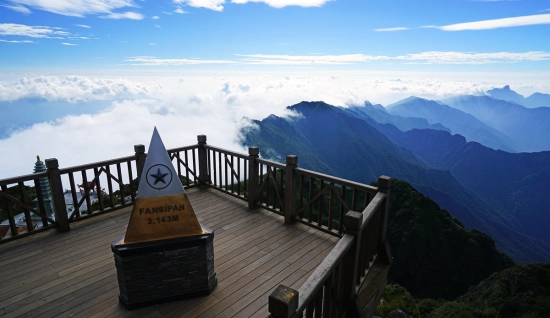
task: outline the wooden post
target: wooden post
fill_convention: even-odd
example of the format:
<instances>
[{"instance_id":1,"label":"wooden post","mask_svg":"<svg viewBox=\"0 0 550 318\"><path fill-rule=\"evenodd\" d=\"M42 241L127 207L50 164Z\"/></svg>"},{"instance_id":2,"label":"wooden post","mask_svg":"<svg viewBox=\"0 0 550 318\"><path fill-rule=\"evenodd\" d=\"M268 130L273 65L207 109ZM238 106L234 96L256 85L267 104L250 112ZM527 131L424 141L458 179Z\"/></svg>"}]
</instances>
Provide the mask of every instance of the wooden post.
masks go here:
<instances>
[{"instance_id":1,"label":"wooden post","mask_svg":"<svg viewBox=\"0 0 550 318\"><path fill-rule=\"evenodd\" d=\"M45 164L47 168L49 181L54 205L55 214L59 232L67 232L70 230L68 217L65 202L62 183L60 175L59 167L57 159L53 158L54 159L46 159Z\"/></svg>"},{"instance_id":2,"label":"wooden post","mask_svg":"<svg viewBox=\"0 0 550 318\"><path fill-rule=\"evenodd\" d=\"M358 270L358 266L360 242L360 234L362 225L363 215L362 213L353 211L348 211L344 218L344 228L345 235L355 235L354 243L345 255L342 261L342 275L340 283L340 295L342 295L341 312L351 308L352 302L355 295L356 279Z\"/></svg>"},{"instance_id":3,"label":"wooden post","mask_svg":"<svg viewBox=\"0 0 550 318\"><path fill-rule=\"evenodd\" d=\"M295 181L294 170L297 166L298 161L298 157L295 155L289 155L286 157L285 180L285 200L284 215L286 224L293 224L293 218L296 208L295 196L296 194L296 185Z\"/></svg>"},{"instance_id":4,"label":"wooden post","mask_svg":"<svg viewBox=\"0 0 550 318\"><path fill-rule=\"evenodd\" d=\"M249 147L249 160L248 167L249 171L248 178L249 176L248 185L248 203L249 209L256 209L256 203L258 187L259 169L258 163L256 161L257 158L259 158L259 147Z\"/></svg>"},{"instance_id":5,"label":"wooden post","mask_svg":"<svg viewBox=\"0 0 550 318\"><path fill-rule=\"evenodd\" d=\"M272 318L288 318L292 317L295 313L298 306L299 292L289 287L283 285L279 285L271 294L268 301L268 310Z\"/></svg>"},{"instance_id":6,"label":"wooden post","mask_svg":"<svg viewBox=\"0 0 550 318\"><path fill-rule=\"evenodd\" d=\"M381 208L383 209L384 213L382 229L381 233L380 242L383 243L386 241L386 237L388 217L389 209L389 204L391 184L391 178L387 176L382 176L378 178L378 190L386 194L386 197Z\"/></svg>"},{"instance_id":7,"label":"wooden post","mask_svg":"<svg viewBox=\"0 0 550 318\"><path fill-rule=\"evenodd\" d=\"M384 214L382 221L383 223L381 224L382 228L379 239L378 253L384 257L387 263L390 264L392 263L392 257L389 245L387 241L387 227L389 211L390 202L391 178L383 175L378 180L378 190L386 194L386 197L381 207Z\"/></svg>"},{"instance_id":8,"label":"wooden post","mask_svg":"<svg viewBox=\"0 0 550 318\"><path fill-rule=\"evenodd\" d=\"M207 138L206 135L198 135L197 138L199 147L198 150L199 172L199 185L203 185L210 181L209 175L208 174L207 151L205 147Z\"/></svg>"},{"instance_id":9,"label":"wooden post","mask_svg":"<svg viewBox=\"0 0 550 318\"><path fill-rule=\"evenodd\" d=\"M137 176L138 180L140 178L144 167L146 157L145 150L145 146L141 144L139 144L134 146L135 154L136 158Z\"/></svg>"}]
</instances>

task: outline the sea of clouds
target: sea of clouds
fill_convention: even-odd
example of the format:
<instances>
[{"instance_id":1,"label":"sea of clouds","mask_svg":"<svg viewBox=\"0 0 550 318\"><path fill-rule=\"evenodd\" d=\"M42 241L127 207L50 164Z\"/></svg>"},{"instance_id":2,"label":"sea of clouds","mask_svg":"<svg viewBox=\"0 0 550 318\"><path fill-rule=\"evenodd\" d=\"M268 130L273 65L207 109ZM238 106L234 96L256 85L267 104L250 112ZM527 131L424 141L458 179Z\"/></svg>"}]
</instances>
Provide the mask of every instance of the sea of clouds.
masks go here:
<instances>
[{"instance_id":1,"label":"sea of clouds","mask_svg":"<svg viewBox=\"0 0 550 318\"><path fill-rule=\"evenodd\" d=\"M9 111L5 105L16 107L24 101L37 100L47 103L63 102L68 107L77 107L83 103L98 101L109 102L109 107L77 115L66 115L47 122L31 119L37 114L27 113L32 124L15 129L5 138L0 140L0 179L31 173L37 154L43 159L58 158L61 168L131 155L135 144L143 144L148 146L153 128L157 127L167 148L177 147L196 143L196 135L205 134L210 144L229 149L247 152L239 143L239 132L242 127L252 124L250 119L262 119L271 114L282 116L292 116L285 107L304 101L324 101L335 106L362 105L365 100L386 105L412 95L430 99L439 99L462 94L483 94L488 89L502 86L507 83L415 77L400 78L393 76L359 76L355 75L329 76L314 75L308 76L251 75L247 76L172 76L109 78L82 76L46 76L24 77L13 80L0 79L0 124L7 124L2 122L2 112ZM512 88L524 93L536 91L549 92L550 87L536 84L518 84Z\"/></svg>"}]
</instances>

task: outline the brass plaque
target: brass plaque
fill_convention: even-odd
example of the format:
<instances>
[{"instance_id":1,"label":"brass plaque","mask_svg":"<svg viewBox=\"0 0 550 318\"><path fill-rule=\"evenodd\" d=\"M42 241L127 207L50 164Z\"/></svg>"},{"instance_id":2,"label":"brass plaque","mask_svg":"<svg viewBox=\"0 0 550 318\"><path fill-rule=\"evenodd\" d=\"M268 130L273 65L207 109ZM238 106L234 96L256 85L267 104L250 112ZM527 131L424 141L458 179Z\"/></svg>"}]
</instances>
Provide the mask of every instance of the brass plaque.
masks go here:
<instances>
[{"instance_id":1,"label":"brass plaque","mask_svg":"<svg viewBox=\"0 0 550 318\"><path fill-rule=\"evenodd\" d=\"M148 242L152 241L184 237L203 234L203 231L199 223L192 207L185 193L172 195L151 197L143 198L137 198L134 206L132 212L123 244Z\"/></svg>"}]
</instances>

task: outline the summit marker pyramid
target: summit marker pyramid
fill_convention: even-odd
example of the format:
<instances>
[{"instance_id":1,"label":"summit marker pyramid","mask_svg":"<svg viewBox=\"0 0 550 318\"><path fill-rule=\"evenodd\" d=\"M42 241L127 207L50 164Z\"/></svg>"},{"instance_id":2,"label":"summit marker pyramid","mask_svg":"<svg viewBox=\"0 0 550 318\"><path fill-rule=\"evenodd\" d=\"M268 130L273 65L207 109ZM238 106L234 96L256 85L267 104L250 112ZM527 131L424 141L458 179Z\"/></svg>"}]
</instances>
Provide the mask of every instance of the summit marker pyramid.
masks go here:
<instances>
[{"instance_id":1,"label":"summit marker pyramid","mask_svg":"<svg viewBox=\"0 0 550 318\"><path fill-rule=\"evenodd\" d=\"M138 191L124 240L124 244L138 243L200 235L204 233L191 205L158 132L155 126L139 184Z\"/></svg>"}]
</instances>

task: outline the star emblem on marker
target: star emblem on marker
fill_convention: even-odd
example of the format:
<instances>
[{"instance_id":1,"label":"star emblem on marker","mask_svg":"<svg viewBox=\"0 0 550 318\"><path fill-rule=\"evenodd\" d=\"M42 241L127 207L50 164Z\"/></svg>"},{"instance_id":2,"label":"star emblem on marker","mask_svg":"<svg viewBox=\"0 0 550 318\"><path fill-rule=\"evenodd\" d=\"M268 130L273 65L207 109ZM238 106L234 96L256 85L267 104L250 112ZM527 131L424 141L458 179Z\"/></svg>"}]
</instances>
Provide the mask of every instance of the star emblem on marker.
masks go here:
<instances>
[{"instance_id":1,"label":"star emblem on marker","mask_svg":"<svg viewBox=\"0 0 550 318\"><path fill-rule=\"evenodd\" d=\"M154 179L155 177L154 185L155 185L159 182L166 184L165 180L163 179L169 174L167 173L161 173L160 168L158 168L156 174L150 174Z\"/></svg>"}]
</instances>

